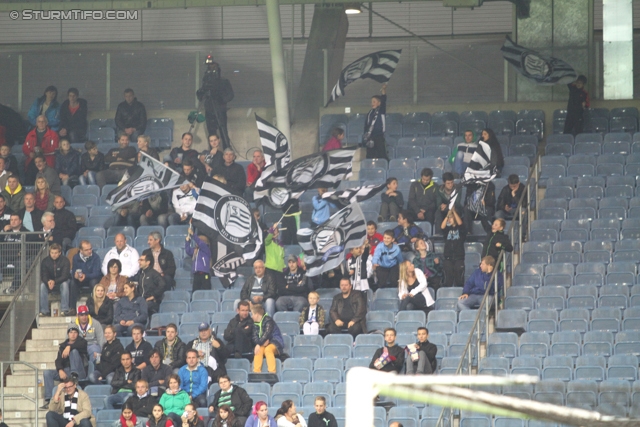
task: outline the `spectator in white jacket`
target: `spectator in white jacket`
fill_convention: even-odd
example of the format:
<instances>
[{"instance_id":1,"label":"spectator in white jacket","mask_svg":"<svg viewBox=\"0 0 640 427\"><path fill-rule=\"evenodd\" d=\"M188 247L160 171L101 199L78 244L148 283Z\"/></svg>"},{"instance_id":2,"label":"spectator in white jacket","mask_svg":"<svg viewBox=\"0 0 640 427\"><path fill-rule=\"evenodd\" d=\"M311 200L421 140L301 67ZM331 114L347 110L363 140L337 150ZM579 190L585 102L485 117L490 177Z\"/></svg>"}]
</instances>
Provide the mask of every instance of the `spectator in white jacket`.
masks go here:
<instances>
[{"instance_id":1,"label":"spectator in white jacket","mask_svg":"<svg viewBox=\"0 0 640 427\"><path fill-rule=\"evenodd\" d=\"M412 262L407 260L400 263L400 275L398 287L398 294L400 301L400 310L422 310L426 313L435 308L435 302L428 289L426 276L420 269L416 269Z\"/></svg>"},{"instance_id":2,"label":"spectator in white jacket","mask_svg":"<svg viewBox=\"0 0 640 427\"><path fill-rule=\"evenodd\" d=\"M105 276L108 274L107 269L107 265L111 259L117 259L121 262L122 268L121 275L128 277L132 277L137 274L139 267L138 263L139 255L136 249L128 245L124 234L119 233L115 237L114 241L115 243L115 247L111 248L104 258L102 264L102 272Z\"/></svg>"},{"instance_id":3,"label":"spectator in white jacket","mask_svg":"<svg viewBox=\"0 0 640 427\"><path fill-rule=\"evenodd\" d=\"M188 223L195 209L197 201L198 193L196 188L191 188L191 185L185 184L173 190L172 197L172 203L175 213L170 214L168 218L169 225L180 225Z\"/></svg>"}]
</instances>

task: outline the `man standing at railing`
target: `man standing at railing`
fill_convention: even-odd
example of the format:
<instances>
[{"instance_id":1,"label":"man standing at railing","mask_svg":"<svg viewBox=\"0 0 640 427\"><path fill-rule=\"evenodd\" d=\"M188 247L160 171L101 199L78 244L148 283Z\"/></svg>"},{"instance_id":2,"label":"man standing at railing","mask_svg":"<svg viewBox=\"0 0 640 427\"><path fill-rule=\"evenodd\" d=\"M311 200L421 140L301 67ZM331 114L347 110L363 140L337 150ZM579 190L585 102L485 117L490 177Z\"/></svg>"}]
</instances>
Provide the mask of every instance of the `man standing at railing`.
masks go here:
<instances>
[{"instance_id":1,"label":"man standing at railing","mask_svg":"<svg viewBox=\"0 0 640 427\"><path fill-rule=\"evenodd\" d=\"M479 268L475 270L465 283L462 294L459 298L457 305L459 311L479 308L487 287L491 284L487 301L489 308L493 302L493 298L495 291L495 286L491 281L492 274L495 268L496 260L491 256L485 256L482 260ZM503 288L503 274L496 274L496 280L498 280L498 290Z\"/></svg>"},{"instance_id":2,"label":"man standing at railing","mask_svg":"<svg viewBox=\"0 0 640 427\"><path fill-rule=\"evenodd\" d=\"M60 292L61 297L60 308L62 317L76 314L75 307L69 308L70 284L70 263L67 257L61 256L62 250L60 245L53 243L49 249L49 256L43 259L41 263L40 307L40 316L50 316L49 297L49 293L56 289Z\"/></svg>"}]
</instances>

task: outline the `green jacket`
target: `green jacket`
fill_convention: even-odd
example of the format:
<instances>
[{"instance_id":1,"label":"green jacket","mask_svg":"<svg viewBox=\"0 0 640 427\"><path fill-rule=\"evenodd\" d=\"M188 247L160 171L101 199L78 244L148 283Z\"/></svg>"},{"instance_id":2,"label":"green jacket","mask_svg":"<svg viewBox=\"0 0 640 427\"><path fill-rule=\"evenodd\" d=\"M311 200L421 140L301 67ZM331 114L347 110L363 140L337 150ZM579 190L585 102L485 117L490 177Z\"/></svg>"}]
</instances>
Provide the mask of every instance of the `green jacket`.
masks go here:
<instances>
[{"instance_id":1,"label":"green jacket","mask_svg":"<svg viewBox=\"0 0 640 427\"><path fill-rule=\"evenodd\" d=\"M180 390L176 395L165 392L162 396L159 403L163 406L165 414L174 413L180 416L182 415L186 406L191 403L191 398L185 390Z\"/></svg>"},{"instance_id":2,"label":"green jacket","mask_svg":"<svg viewBox=\"0 0 640 427\"><path fill-rule=\"evenodd\" d=\"M276 242L273 238L273 234L269 233L265 241L265 252L266 256L265 267L275 271L281 272L285 269L285 264L284 260L285 254L284 248Z\"/></svg>"}]
</instances>

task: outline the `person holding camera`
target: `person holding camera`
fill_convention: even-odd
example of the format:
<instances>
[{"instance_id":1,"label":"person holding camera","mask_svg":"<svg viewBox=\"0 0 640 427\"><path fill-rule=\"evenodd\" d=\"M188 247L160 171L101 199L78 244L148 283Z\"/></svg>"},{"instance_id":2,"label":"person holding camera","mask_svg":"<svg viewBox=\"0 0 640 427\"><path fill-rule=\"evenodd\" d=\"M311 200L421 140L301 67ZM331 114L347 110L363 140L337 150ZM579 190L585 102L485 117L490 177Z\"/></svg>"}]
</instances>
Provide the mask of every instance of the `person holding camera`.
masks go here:
<instances>
[{"instance_id":1,"label":"person holding camera","mask_svg":"<svg viewBox=\"0 0 640 427\"><path fill-rule=\"evenodd\" d=\"M202 86L196 93L197 97L200 102L204 101L206 125L209 135L219 134L222 141L222 148L225 149L230 147L227 128L227 103L231 101L234 97L234 93L231 85L228 79L222 79L221 74L220 65L213 61L213 56L207 55L205 62L207 68L202 80Z\"/></svg>"}]
</instances>

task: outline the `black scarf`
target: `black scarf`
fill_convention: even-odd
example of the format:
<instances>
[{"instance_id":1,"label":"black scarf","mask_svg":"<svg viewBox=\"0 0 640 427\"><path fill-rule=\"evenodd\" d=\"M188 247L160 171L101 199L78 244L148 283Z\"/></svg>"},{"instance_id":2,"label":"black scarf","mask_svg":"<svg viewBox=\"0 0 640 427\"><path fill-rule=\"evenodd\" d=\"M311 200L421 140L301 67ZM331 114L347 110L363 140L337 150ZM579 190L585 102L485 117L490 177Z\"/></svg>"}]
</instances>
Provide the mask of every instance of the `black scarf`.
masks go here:
<instances>
[{"instance_id":1,"label":"black scarf","mask_svg":"<svg viewBox=\"0 0 640 427\"><path fill-rule=\"evenodd\" d=\"M68 420L73 420L78 413L77 404L78 406L78 396L79 394L77 389L74 393L69 400L69 396L65 396L65 407L63 417Z\"/></svg>"}]
</instances>

